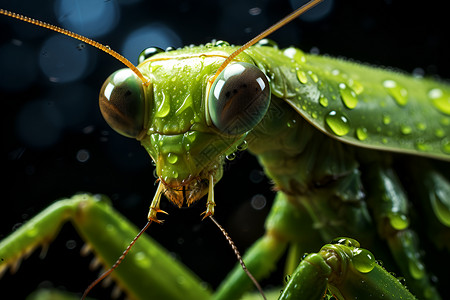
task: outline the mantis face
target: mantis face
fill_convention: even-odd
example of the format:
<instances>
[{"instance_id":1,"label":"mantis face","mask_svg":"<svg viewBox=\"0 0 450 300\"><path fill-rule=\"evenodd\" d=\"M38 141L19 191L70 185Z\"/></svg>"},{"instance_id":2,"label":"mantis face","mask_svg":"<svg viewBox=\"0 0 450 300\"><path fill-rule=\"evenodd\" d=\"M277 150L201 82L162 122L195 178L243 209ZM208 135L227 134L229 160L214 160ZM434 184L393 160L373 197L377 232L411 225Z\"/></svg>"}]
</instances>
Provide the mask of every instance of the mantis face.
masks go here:
<instances>
[{"instance_id":1,"label":"mantis face","mask_svg":"<svg viewBox=\"0 0 450 300\"><path fill-rule=\"evenodd\" d=\"M103 115L112 128L126 136L136 138L144 146L156 165L156 174L165 187L164 193L169 200L181 208L185 201L188 206L205 195L208 191L211 177L214 185L222 176L224 159L226 155L233 153L244 140L248 132L260 122L268 108L270 100L270 88L265 74L253 65L250 58L243 55L242 61L231 64L211 84L209 81L225 58L233 51L235 47L228 47L223 51L204 46L196 49L183 49L155 55L142 62L138 67L150 83L147 87L128 69L122 69L112 74L106 81L100 93L100 107Z\"/></svg>"}]
</instances>

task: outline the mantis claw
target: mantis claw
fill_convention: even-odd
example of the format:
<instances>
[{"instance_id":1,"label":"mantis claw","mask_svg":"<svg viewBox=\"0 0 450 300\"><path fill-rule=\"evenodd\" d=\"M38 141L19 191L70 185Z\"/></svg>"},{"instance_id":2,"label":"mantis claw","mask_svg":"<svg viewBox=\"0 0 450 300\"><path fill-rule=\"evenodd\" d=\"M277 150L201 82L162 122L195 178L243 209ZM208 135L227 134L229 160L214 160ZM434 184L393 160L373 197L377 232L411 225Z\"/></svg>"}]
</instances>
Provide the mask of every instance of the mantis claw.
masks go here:
<instances>
[{"instance_id":1,"label":"mantis claw","mask_svg":"<svg viewBox=\"0 0 450 300\"><path fill-rule=\"evenodd\" d=\"M202 219L203 220L208 217L214 215L214 208L216 205L214 199L214 191L213 186L214 188L214 182L213 177L214 176L210 175L209 185L208 198L206 204L207 209L200 215L204 215Z\"/></svg>"},{"instance_id":2,"label":"mantis claw","mask_svg":"<svg viewBox=\"0 0 450 300\"><path fill-rule=\"evenodd\" d=\"M168 215L168 213L160 209L159 205L162 193L163 193L163 185L160 181L156 192L149 209L148 218L149 221L155 222L160 224L164 222L164 220L159 220L157 217L157 213L163 213L167 215Z\"/></svg>"}]
</instances>

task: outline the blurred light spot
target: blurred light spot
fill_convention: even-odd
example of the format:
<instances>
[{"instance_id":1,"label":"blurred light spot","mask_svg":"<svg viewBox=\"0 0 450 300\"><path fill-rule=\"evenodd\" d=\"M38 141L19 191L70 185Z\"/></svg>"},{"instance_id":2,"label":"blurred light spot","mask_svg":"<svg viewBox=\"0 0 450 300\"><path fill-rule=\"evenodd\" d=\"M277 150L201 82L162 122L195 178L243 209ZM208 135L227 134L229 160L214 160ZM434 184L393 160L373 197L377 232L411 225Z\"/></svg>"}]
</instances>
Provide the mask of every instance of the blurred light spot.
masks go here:
<instances>
[{"instance_id":1,"label":"blurred light spot","mask_svg":"<svg viewBox=\"0 0 450 300\"><path fill-rule=\"evenodd\" d=\"M2 74L2 78L0 81L0 88L11 91L24 89L30 85L37 77L37 61L35 56L35 52L28 47L23 45L24 44L17 40L10 44L5 44L0 47L0 74Z\"/></svg>"},{"instance_id":2,"label":"blurred light spot","mask_svg":"<svg viewBox=\"0 0 450 300\"><path fill-rule=\"evenodd\" d=\"M176 48L182 46L182 40L175 32L165 25L160 23L152 23L154 24L147 25L137 29L130 33L123 44L121 53L129 60L133 62L137 62L139 54L146 48L155 46L164 49L170 46Z\"/></svg>"},{"instance_id":3,"label":"blurred light spot","mask_svg":"<svg viewBox=\"0 0 450 300\"><path fill-rule=\"evenodd\" d=\"M260 33L269 26L268 19L266 15L268 12L267 8L267 3L258 3L258 7L252 6L246 1L236 0L222 0L220 3L220 18L218 21L218 29L217 36L223 37L226 40L232 41L237 43L246 41L254 36L248 36L255 32ZM250 13L252 17L248 17Z\"/></svg>"},{"instance_id":4,"label":"blurred light spot","mask_svg":"<svg viewBox=\"0 0 450 300\"><path fill-rule=\"evenodd\" d=\"M249 178L252 183L260 183L264 178L264 174L261 170L257 169L255 169L250 172Z\"/></svg>"},{"instance_id":5,"label":"blurred light spot","mask_svg":"<svg viewBox=\"0 0 450 300\"><path fill-rule=\"evenodd\" d=\"M90 156L90 154L88 150L85 149L81 149L77 152L76 157L77 161L84 163L85 162L89 160Z\"/></svg>"},{"instance_id":6,"label":"blurred light spot","mask_svg":"<svg viewBox=\"0 0 450 300\"><path fill-rule=\"evenodd\" d=\"M257 194L253 196L251 200L251 205L255 210L259 210L263 209L266 205L267 201L265 196L261 194Z\"/></svg>"},{"instance_id":7,"label":"blurred light spot","mask_svg":"<svg viewBox=\"0 0 450 300\"><path fill-rule=\"evenodd\" d=\"M62 129L62 118L61 114L55 106L53 102L44 100L35 100L35 101L27 103L18 114L15 125L17 134L26 145L36 148L43 148L48 147L56 143L60 137Z\"/></svg>"},{"instance_id":8,"label":"blurred light spot","mask_svg":"<svg viewBox=\"0 0 450 300\"><path fill-rule=\"evenodd\" d=\"M97 111L98 107L97 96L97 91L95 91L90 87L80 83L72 83L74 84L59 85L52 87L48 96L50 100L54 101L56 106L62 115L64 124L64 128L68 128L76 130L83 130L87 122L91 122L92 113Z\"/></svg>"},{"instance_id":9,"label":"blurred light spot","mask_svg":"<svg viewBox=\"0 0 450 300\"><path fill-rule=\"evenodd\" d=\"M56 16L63 27L79 34L89 37L96 37L104 35L114 29L120 19L120 10L116 1L94 0L56 0L54 7Z\"/></svg>"},{"instance_id":10,"label":"blurred light spot","mask_svg":"<svg viewBox=\"0 0 450 300\"><path fill-rule=\"evenodd\" d=\"M81 51L77 49L78 41L62 35L55 35L45 41L40 51L39 64L42 70L49 79L50 81L62 83L69 82L79 79L87 73L89 58L89 51Z\"/></svg>"},{"instance_id":11,"label":"blurred light spot","mask_svg":"<svg viewBox=\"0 0 450 300\"><path fill-rule=\"evenodd\" d=\"M257 7L254 7L249 9L249 14L253 16L257 16L257 15L261 14L262 11L261 8Z\"/></svg>"},{"instance_id":12,"label":"blurred light spot","mask_svg":"<svg viewBox=\"0 0 450 300\"><path fill-rule=\"evenodd\" d=\"M76 248L77 244L75 240L68 240L66 243L66 248L70 250L74 250L72 249Z\"/></svg>"},{"instance_id":13,"label":"blurred light spot","mask_svg":"<svg viewBox=\"0 0 450 300\"><path fill-rule=\"evenodd\" d=\"M299 18L304 21L309 22L314 22L319 21L324 18L328 16L331 11L332 11L334 3L334 0L328 0L320 3L310 10L301 15ZM310 1L308 0L291 0L289 1L293 10L295 10Z\"/></svg>"}]
</instances>

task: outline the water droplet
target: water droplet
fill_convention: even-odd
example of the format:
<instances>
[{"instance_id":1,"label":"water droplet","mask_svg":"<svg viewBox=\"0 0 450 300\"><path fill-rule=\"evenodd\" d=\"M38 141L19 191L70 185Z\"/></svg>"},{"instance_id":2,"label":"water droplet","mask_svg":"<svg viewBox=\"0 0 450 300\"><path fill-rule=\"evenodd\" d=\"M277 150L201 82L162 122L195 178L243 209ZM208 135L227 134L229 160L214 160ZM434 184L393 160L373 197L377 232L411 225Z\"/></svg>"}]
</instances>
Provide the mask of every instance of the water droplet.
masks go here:
<instances>
[{"instance_id":1,"label":"water droplet","mask_svg":"<svg viewBox=\"0 0 450 300\"><path fill-rule=\"evenodd\" d=\"M436 89L433 89L428 92L428 96L432 101L433 105L441 112L445 114L450 115L450 95L447 93L438 88L434 88Z\"/></svg>"},{"instance_id":2,"label":"water droplet","mask_svg":"<svg viewBox=\"0 0 450 300\"><path fill-rule=\"evenodd\" d=\"M355 108L358 102L358 100L355 92L349 87L344 83L340 83L339 86L339 91L343 102L347 108L351 109Z\"/></svg>"},{"instance_id":3,"label":"water droplet","mask_svg":"<svg viewBox=\"0 0 450 300\"><path fill-rule=\"evenodd\" d=\"M422 262L421 262L417 259L410 259L409 262L409 270L413 278L418 279L420 279L424 277L425 273L425 268Z\"/></svg>"},{"instance_id":4,"label":"water droplet","mask_svg":"<svg viewBox=\"0 0 450 300\"><path fill-rule=\"evenodd\" d=\"M319 100L319 102L323 107L327 107L328 105L328 99L324 96L322 94Z\"/></svg>"},{"instance_id":5,"label":"water droplet","mask_svg":"<svg viewBox=\"0 0 450 300\"><path fill-rule=\"evenodd\" d=\"M416 124L416 127L417 129L422 131L426 129L427 127L425 123L420 122Z\"/></svg>"},{"instance_id":6,"label":"water droplet","mask_svg":"<svg viewBox=\"0 0 450 300\"><path fill-rule=\"evenodd\" d=\"M318 78L316 74L311 71L308 71L308 73L315 83L319 82L318 81Z\"/></svg>"},{"instance_id":7,"label":"water droplet","mask_svg":"<svg viewBox=\"0 0 450 300\"><path fill-rule=\"evenodd\" d=\"M228 155L226 155L226 159L230 161L234 160L236 157L236 153L232 152L234 153L232 153Z\"/></svg>"},{"instance_id":8,"label":"water droplet","mask_svg":"<svg viewBox=\"0 0 450 300\"><path fill-rule=\"evenodd\" d=\"M293 120L289 120L286 124L287 127L290 128L294 127L297 121L295 120L297 119L291 119ZM307 110L305 106L301 107L305 110Z\"/></svg>"},{"instance_id":9,"label":"water droplet","mask_svg":"<svg viewBox=\"0 0 450 300\"><path fill-rule=\"evenodd\" d=\"M402 125L400 129L402 134L407 135L411 134L412 130L412 128L411 127L406 125Z\"/></svg>"},{"instance_id":10,"label":"water droplet","mask_svg":"<svg viewBox=\"0 0 450 300\"><path fill-rule=\"evenodd\" d=\"M387 90L390 95L391 95L398 105L403 106L407 104L408 100L408 94L406 89L401 86L396 82L392 80L385 80L383 83L384 88Z\"/></svg>"},{"instance_id":11,"label":"water droplet","mask_svg":"<svg viewBox=\"0 0 450 300\"><path fill-rule=\"evenodd\" d=\"M435 130L435 136L439 138L441 138L445 136L445 131L443 129L439 128Z\"/></svg>"},{"instance_id":12,"label":"water droplet","mask_svg":"<svg viewBox=\"0 0 450 300\"><path fill-rule=\"evenodd\" d=\"M348 82L348 84L358 96L359 95L364 91L364 88L362 84L358 81L351 79L349 79Z\"/></svg>"},{"instance_id":13,"label":"water droplet","mask_svg":"<svg viewBox=\"0 0 450 300\"><path fill-rule=\"evenodd\" d=\"M441 117L440 123L445 126L446 126L450 125L450 118L444 117L442 119Z\"/></svg>"},{"instance_id":14,"label":"water droplet","mask_svg":"<svg viewBox=\"0 0 450 300\"><path fill-rule=\"evenodd\" d=\"M283 51L283 54L288 57L295 60L298 63L302 64L306 62L306 57L304 53L298 49L297 49L293 47L289 47Z\"/></svg>"},{"instance_id":15,"label":"water droplet","mask_svg":"<svg viewBox=\"0 0 450 300\"><path fill-rule=\"evenodd\" d=\"M409 220L406 215L399 213L395 213L391 212L393 213L389 213L389 217L390 223L393 228L397 230L402 230L406 229L409 225Z\"/></svg>"},{"instance_id":16,"label":"water droplet","mask_svg":"<svg viewBox=\"0 0 450 300\"><path fill-rule=\"evenodd\" d=\"M443 140L442 143L442 151L447 154L450 154L450 140Z\"/></svg>"},{"instance_id":17,"label":"water droplet","mask_svg":"<svg viewBox=\"0 0 450 300\"><path fill-rule=\"evenodd\" d=\"M169 97L166 96L164 92L162 92L156 95L161 96L162 96L161 104L159 106L155 115L155 117L160 118L162 118L168 115L170 111L170 104Z\"/></svg>"},{"instance_id":18,"label":"water droplet","mask_svg":"<svg viewBox=\"0 0 450 300\"><path fill-rule=\"evenodd\" d=\"M390 116L385 114L383 116L382 122L383 120L383 124L386 125L390 124L391 120Z\"/></svg>"},{"instance_id":19,"label":"water droplet","mask_svg":"<svg viewBox=\"0 0 450 300\"><path fill-rule=\"evenodd\" d=\"M356 135L359 140L362 141L366 140L368 136L367 129L363 127L358 127L356 130Z\"/></svg>"},{"instance_id":20,"label":"water droplet","mask_svg":"<svg viewBox=\"0 0 450 300\"><path fill-rule=\"evenodd\" d=\"M422 140L418 140L416 143L416 148L420 151L429 151L431 147Z\"/></svg>"},{"instance_id":21,"label":"water droplet","mask_svg":"<svg viewBox=\"0 0 450 300\"><path fill-rule=\"evenodd\" d=\"M334 133L338 136L343 136L347 134L350 130L349 120L341 113L334 111L330 111L325 118L325 121L332 131Z\"/></svg>"},{"instance_id":22,"label":"water droplet","mask_svg":"<svg viewBox=\"0 0 450 300\"><path fill-rule=\"evenodd\" d=\"M239 145L238 145L236 149L239 151L244 151L248 148L248 144L246 140L242 140L244 141Z\"/></svg>"},{"instance_id":23,"label":"water droplet","mask_svg":"<svg viewBox=\"0 0 450 300\"><path fill-rule=\"evenodd\" d=\"M307 76L305 72L301 70L298 70L297 73L297 78L302 84L306 84L307 82L308 81Z\"/></svg>"},{"instance_id":24,"label":"water droplet","mask_svg":"<svg viewBox=\"0 0 450 300\"><path fill-rule=\"evenodd\" d=\"M337 244L344 245L350 247L356 247L356 248L360 247L360 243L356 240L351 238L344 237L340 237L332 240L331 244Z\"/></svg>"},{"instance_id":25,"label":"water droplet","mask_svg":"<svg viewBox=\"0 0 450 300\"><path fill-rule=\"evenodd\" d=\"M38 229L36 227L32 226L33 227L29 226L28 226L26 231L26 235L31 238L32 238L36 237L39 233Z\"/></svg>"},{"instance_id":26,"label":"water droplet","mask_svg":"<svg viewBox=\"0 0 450 300\"><path fill-rule=\"evenodd\" d=\"M167 160L170 164L174 164L178 161L178 157L177 155L173 153L169 153L167 156Z\"/></svg>"},{"instance_id":27,"label":"water droplet","mask_svg":"<svg viewBox=\"0 0 450 300\"><path fill-rule=\"evenodd\" d=\"M151 265L151 261L144 252L141 251L137 253L134 256L135 263L140 267L144 269L148 269Z\"/></svg>"},{"instance_id":28,"label":"water droplet","mask_svg":"<svg viewBox=\"0 0 450 300\"><path fill-rule=\"evenodd\" d=\"M369 251L365 249L357 248L356 248L352 250L353 255L352 259L353 265L359 272L363 273L367 273L371 271L374 267L376 263L374 255Z\"/></svg>"},{"instance_id":29,"label":"water droplet","mask_svg":"<svg viewBox=\"0 0 450 300\"><path fill-rule=\"evenodd\" d=\"M288 283L291 277L291 275L286 275L284 278L285 283Z\"/></svg>"}]
</instances>

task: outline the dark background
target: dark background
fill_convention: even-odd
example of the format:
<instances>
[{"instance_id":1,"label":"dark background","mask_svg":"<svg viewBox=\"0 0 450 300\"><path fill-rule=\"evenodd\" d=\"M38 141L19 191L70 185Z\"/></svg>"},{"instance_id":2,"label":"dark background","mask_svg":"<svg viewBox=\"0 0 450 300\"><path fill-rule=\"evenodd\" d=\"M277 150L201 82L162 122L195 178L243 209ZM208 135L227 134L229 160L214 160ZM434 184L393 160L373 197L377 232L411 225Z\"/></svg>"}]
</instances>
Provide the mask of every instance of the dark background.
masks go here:
<instances>
[{"instance_id":1,"label":"dark background","mask_svg":"<svg viewBox=\"0 0 450 300\"><path fill-rule=\"evenodd\" d=\"M122 137L111 130L103 120L97 106L97 96L103 82L114 70L124 67L108 55L74 41L75 52L88 52L89 66L79 79L65 83L52 82L38 67L39 56L49 56L50 49L42 49L43 43L55 33L0 16L0 83L2 130L2 195L0 199L0 238L5 237L15 228L56 200L80 192L102 193L111 197L114 207L141 228L145 224L148 208L155 192L153 168L145 151L136 141ZM407 1L337 1L332 1L331 12L315 21L297 20L270 36L282 47L295 45L307 52L312 51L393 68L448 80L450 73L447 5L441 1L430 1L414 7ZM125 5L111 1L99 1L100 5L116 5L121 13L114 31L94 38L120 52L123 42L133 30L144 25L159 22L170 28L179 36L181 45L206 43L213 39L220 39L236 44L242 44L292 11L289 1L272 0L262 1L184 1L167 0L163 1L139 1L134 4ZM215 287L235 263L234 255L219 231L208 221L201 222L200 214L204 209L204 199L192 208L179 210L163 199L161 207L169 213L164 224L151 226L149 234L196 272L202 278ZM263 232L263 223L273 197L268 179L261 177L261 170L252 156L242 152L238 158L228 164L224 177L216 187L216 217L228 230L242 252ZM36 253L24 262L16 275L5 274L0 283L0 295L15 295L13 299L21 299L38 287L52 285L80 293L98 274L88 270L89 258L79 258L79 251L83 243L69 224L50 247L46 258L41 261ZM0 6L60 26L53 9L54 1L1 1ZM251 198L261 193L267 200L267 206L261 210L252 209ZM107 298L111 290L98 288L92 296ZM89 152L89 160L82 162L76 158L80 150ZM149 40L145 45L165 47L170 45L159 45ZM64 55L64 50L55 49Z\"/></svg>"}]
</instances>

